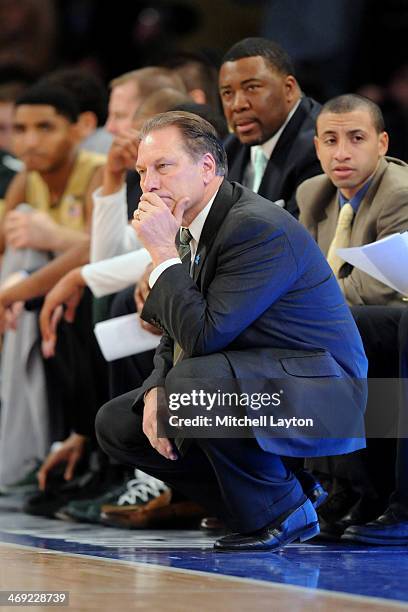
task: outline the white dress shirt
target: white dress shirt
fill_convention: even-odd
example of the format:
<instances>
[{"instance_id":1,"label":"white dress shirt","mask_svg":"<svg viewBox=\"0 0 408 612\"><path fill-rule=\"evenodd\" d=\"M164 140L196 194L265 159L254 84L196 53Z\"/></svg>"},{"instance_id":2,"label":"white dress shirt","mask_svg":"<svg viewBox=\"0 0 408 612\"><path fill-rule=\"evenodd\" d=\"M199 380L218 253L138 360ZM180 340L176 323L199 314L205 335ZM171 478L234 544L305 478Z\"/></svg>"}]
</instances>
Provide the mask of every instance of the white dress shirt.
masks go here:
<instances>
[{"instance_id":1,"label":"white dress shirt","mask_svg":"<svg viewBox=\"0 0 408 612\"><path fill-rule=\"evenodd\" d=\"M84 265L81 270L83 278L95 297L100 297L117 292L140 281L148 264L151 263L151 256L145 248L140 248L131 252L104 260Z\"/></svg>"}]
</instances>

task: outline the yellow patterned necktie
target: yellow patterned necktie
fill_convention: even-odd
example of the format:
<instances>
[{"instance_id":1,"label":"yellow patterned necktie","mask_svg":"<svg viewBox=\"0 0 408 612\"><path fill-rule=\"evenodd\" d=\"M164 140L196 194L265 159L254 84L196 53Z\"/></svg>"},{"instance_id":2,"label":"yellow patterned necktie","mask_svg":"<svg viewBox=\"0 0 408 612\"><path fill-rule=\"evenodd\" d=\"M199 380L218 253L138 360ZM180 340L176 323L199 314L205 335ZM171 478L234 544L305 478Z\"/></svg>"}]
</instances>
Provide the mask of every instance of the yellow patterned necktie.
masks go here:
<instances>
[{"instance_id":1,"label":"yellow patterned necktie","mask_svg":"<svg viewBox=\"0 0 408 612\"><path fill-rule=\"evenodd\" d=\"M354 217L354 210L350 203L346 203L342 207L339 214L335 234L328 251L327 260L336 278L339 278L339 272L345 261L337 255L337 249L342 248L347 248L350 246L352 222Z\"/></svg>"}]
</instances>

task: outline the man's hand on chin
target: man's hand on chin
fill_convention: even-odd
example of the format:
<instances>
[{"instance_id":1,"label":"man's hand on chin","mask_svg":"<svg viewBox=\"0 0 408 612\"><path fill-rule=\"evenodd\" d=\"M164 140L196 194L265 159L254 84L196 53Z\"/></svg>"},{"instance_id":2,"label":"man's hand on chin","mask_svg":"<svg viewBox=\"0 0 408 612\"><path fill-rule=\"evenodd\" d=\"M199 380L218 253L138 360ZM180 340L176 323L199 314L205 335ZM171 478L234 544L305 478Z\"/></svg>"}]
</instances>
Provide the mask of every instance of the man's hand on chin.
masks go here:
<instances>
[{"instance_id":1,"label":"man's hand on chin","mask_svg":"<svg viewBox=\"0 0 408 612\"><path fill-rule=\"evenodd\" d=\"M163 390L156 387L151 389L146 393L144 401L143 424L143 431L150 443L152 447L164 457L170 460L177 460L178 457L170 441L166 438L157 438L158 401L165 401Z\"/></svg>"},{"instance_id":2,"label":"man's hand on chin","mask_svg":"<svg viewBox=\"0 0 408 612\"><path fill-rule=\"evenodd\" d=\"M189 197L183 197L179 199L171 211L164 201L154 192L149 192L142 195L138 208L135 212L132 224L140 241L149 252L152 258L154 268L167 259L178 258L178 253L175 244L175 237L182 223L183 214L189 201Z\"/></svg>"}]
</instances>

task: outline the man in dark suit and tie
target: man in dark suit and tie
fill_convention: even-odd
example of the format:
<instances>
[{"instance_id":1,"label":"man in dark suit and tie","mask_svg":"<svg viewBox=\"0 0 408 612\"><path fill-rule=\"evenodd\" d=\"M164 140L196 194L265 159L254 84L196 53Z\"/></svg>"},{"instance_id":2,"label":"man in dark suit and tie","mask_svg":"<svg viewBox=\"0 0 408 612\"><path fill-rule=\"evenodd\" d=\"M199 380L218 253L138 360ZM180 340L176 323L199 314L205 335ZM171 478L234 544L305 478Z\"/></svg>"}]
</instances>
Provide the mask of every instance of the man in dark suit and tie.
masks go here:
<instances>
[{"instance_id":1,"label":"man in dark suit and tie","mask_svg":"<svg viewBox=\"0 0 408 612\"><path fill-rule=\"evenodd\" d=\"M316 117L321 106L312 99L304 96L294 75L294 69L290 59L283 49L274 42L261 38L247 38L234 45L224 56L219 75L219 89L225 115L230 129L234 134L227 138L225 144L229 165L228 180L237 181L270 200L277 201L296 217L298 212L295 196L296 189L301 182L320 173L321 168L314 149L313 141Z\"/></svg>"},{"instance_id":2,"label":"man in dark suit and tie","mask_svg":"<svg viewBox=\"0 0 408 612\"><path fill-rule=\"evenodd\" d=\"M236 533L216 541L216 550L277 550L293 540L307 540L318 533L317 514L298 481L282 462L281 455L298 457L346 453L365 446L364 438L343 433L357 431L365 406L365 388L359 382L366 377L366 360L358 332L331 270L311 236L290 214L240 185L226 181L226 154L211 125L190 113L172 112L158 115L143 125L136 166L140 175L143 194L133 222L137 235L152 256L151 289L141 317L161 327L165 332L155 356L155 369L140 388L111 401L100 409L96 422L97 437L103 449L122 463L138 466L211 510ZM322 426L313 437L297 429L274 437L254 428L250 437L238 438L231 429L223 438L197 433L184 446L179 438L176 445L158 434L158 411L172 395L191 386L215 392L231 381L243 392L266 389L287 390L291 399L284 414L313 415ZM180 241L185 256L182 262L174 240L181 226ZM270 416L280 416L284 408L268 408ZM348 424L338 436L343 422Z\"/></svg>"}]
</instances>

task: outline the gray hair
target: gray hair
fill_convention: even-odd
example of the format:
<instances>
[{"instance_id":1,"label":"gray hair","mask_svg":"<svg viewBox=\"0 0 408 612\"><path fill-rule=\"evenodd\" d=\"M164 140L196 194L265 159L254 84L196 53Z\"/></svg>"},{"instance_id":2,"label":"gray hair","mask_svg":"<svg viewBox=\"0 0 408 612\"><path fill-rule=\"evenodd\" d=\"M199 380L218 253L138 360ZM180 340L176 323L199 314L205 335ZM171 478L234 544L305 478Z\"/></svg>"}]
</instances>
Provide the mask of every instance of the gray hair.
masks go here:
<instances>
[{"instance_id":1,"label":"gray hair","mask_svg":"<svg viewBox=\"0 0 408 612\"><path fill-rule=\"evenodd\" d=\"M228 167L226 153L223 144L218 138L215 128L207 121L196 114L182 111L171 111L162 113L156 115L144 123L141 129L140 138L144 139L150 132L172 126L176 127L180 130L185 148L188 154L196 161L206 153L210 153L214 158L216 165L216 174L222 176L227 174Z\"/></svg>"}]
</instances>

